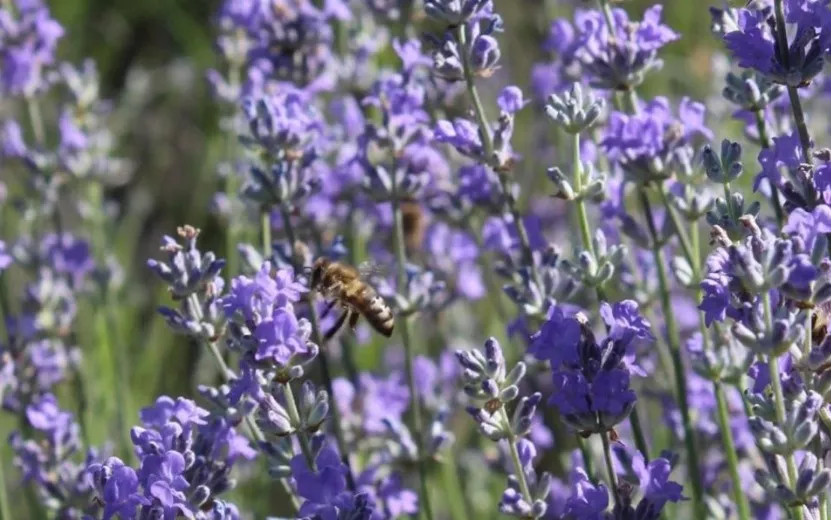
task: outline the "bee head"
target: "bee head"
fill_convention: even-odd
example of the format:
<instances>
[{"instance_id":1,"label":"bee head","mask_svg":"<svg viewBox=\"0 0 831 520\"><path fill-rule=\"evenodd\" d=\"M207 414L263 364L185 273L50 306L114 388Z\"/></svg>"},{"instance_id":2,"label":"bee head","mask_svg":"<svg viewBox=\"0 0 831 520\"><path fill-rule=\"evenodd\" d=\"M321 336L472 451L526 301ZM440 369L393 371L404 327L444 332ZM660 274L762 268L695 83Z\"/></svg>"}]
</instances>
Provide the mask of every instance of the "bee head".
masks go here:
<instances>
[{"instance_id":1,"label":"bee head","mask_svg":"<svg viewBox=\"0 0 831 520\"><path fill-rule=\"evenodd\" d=\"M317 288L321 282L324 272L329 263L328 259L322 258L318 258L311 267L310 282L309 286L313 290Z\"/></svg>"}]
</instances>

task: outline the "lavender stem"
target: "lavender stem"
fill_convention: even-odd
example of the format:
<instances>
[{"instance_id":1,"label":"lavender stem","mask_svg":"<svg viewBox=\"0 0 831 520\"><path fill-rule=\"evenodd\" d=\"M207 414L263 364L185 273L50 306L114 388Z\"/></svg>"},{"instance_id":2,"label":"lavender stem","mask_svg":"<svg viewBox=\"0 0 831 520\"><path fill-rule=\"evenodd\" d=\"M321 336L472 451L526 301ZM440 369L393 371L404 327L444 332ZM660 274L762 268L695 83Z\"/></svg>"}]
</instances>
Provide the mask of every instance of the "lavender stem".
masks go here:
<instances>
[{"instance_id":1,"label":"lavender stem","mask_svg":"<svg viewBox=\"0 0 831 520\"><path fill-rule=\"evenodd\" d=\"M309 438L307 432L301 430L302 424L290 381L281 386L284 390L286 405L286 410L290 420L295 429L300 446L304 457L310 470L317 472L316 462L311 449Z\"/></svg>"},{"instance_id":2,"label":"lavender stem","mask_svg":"<svg viewBox=\"0 0 831 520\"><path fill-rule=\"evenodd\" d=\"M653 244L653 254L659 281L659 288L662 310L665 319L668 339L673 366L676 393L681 413L684 432L684 438L688 459L688 468L692 489L692 495L693 507L697 516L706 517L706 509L703 499L703 492L694 431L692 425L689 408L686 384L686 374L680 348L680 335L674 317L670 296L670 290L663 248L657 243L658 235L652 210L645 189L641 188L639 194L642 208Z\"/></svg>"},{"instance_id":3,"label":"lavender stem","mask_svg":"<svg viewBox=\"0 0 831 520\"><path fill-rule=\"evenodd\" d=\"M511 430L510 435L507 439L509 446L515 473L524 499L529 505L533 503L533 499L522 464L520 459L516 441L516 437ZM501 409L502 419L510 432L510 419L504 406Z\"/></svg>"},{"instance_id":4,"label":"lavender stem","mask_svg":"<svg viewBox=\"0 0 831 520\"><path fill-rule=\"evenodd\" d=\"M413 349L410 334L410 325L407 317L399 317L397 326L399 330L405 354L404 358L407 383L410 395L410 406L412 410L412 422L411 427L418 454L417 464L420 484L419 493L421 504L421 508L428 520L433 520L433 516L427 481L426 464L424 453L423 429L421 413L421 405L415 378L413 363ZM397 288L399 292L405 291L407 286L406 263L407 263L403 223L403 217L397 190L398 182L394 175L397 168L393 168L392 186L397 191L393 193L394 245L397 271Z\"/></svg>"},{"instance_id":5,"label":"lavender stem","mask_svg":"<svg viewBox=\"0 0 831 520\"><path fill-rule=\"evenodd\" d=\"M331 374L324 342L325 340L322 333L317 310L312 299L309 303L309 320L312 326L312 335L314 342L320 347L318 358L320 362L321 373L325 388L331 400L335 399ZM334 433L340 456L347 469L347 482L350 489L355 490L355 483L348 448L343 434L338 407L334 405L329 409L332 416L332 429ZM292 251L292 260L294 272L298 274L302 269L302 262L297 254L295 246L297 240L290 214L287 208L281 206L280 210L285 233ZM267 221L263 220L263 242L265 243L267 234L266 227L270 228L270 219L268 226L264 225ZM270 230L267 237L270 244Z\"/></svg>"},{"instance_id":6,"label":"lavender stem","mask_svg":"<svg viewBox=\"0 0 831 520\"><path fill-rule=\"evenodd\" d=\"M768 365L774 400L776 419L779 424L785 424L785 419L786 411L777 358L769 355L768 360ZM773 330L773 320L770 296L766 290L763 296L764 313L766 326L769 331ZM797 478L797 468L794 456L795 455L791 454L785 457L788 473L789 485L795 485ZM794 516L797 520L801 520L803 517L801 505L793 509Z\"/></svg>"},{"instance_id":7,"label":"lavender stem","mask_svg":"<svg viewBox=\"0 0 831 520\"><path fill-rule=\"evenodd\" d=\"M622 506L618 490L618 480L615 472L611 455L610 444L608 437L608 432L603 432L600 434L602 441L605 461L610 485L614 499L615 505L619 507Z\"/></svg>"},{"instance_id":8,"label":"lavender stem","mask_svg":"<svg viewBox=\"0 0 831 520\"><path fill-rule=\"evenodd\" d=\"M811 148L811 141L797 88L787 84L788 95L799 137L805 163L812 163L810 148ZM789 65L789 50L787 38L786 24L783 4L783 0L775 0L774 4L777 47L778 52L781 53L781 58L786 67Z\"/></svg>"}]
</instances>

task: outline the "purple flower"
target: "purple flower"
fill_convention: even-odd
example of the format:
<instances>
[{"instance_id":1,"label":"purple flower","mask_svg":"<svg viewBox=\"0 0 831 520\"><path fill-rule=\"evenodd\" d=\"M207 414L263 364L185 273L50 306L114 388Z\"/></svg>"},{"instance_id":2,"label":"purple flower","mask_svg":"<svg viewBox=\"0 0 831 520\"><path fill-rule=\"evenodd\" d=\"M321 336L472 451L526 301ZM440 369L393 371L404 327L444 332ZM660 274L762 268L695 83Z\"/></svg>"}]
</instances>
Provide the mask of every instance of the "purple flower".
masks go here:
<instances>
[{"instance_id":1,"label":"purple flower","mask_svg":"<svg viewBox=\"0 0 831 520\"><path fill-rule=\"evenodd\" d=\"M343 379L338 379L333 382L335 390L335 401L341 413L342 418L355 424L366 434L383 434L388 430L385 421L400 422L409 405L409 390L404 382L401 372L395 371L384 379L368 373L360 373L360 394L356 395L354 387L347 381Z\"/></svg>"},{"instance_id":2,"label":"purple flower","mask_svg":"<svg viewBox=\"0 0 831 520\"><path fill-rule=\"evenodd\" d=\"M89 143L89 138L79 126L75 116L71 110L64 110L61 114L58 120L58 127L60 135L60 148L63 153L70 153L85 149Z\"/></svg>"},{"instance_id":3,"label":"purple flower","mask_svg":"<svg viewBox=\"0 0 831 520\"><path fill-rule=\"evenodd\" d=\"M40 497L49 498L42 503L53 514L59 513L69 518L81 518L84 505L90 502L92 490L91 484L84 476L85 467L97 460L97 452L89 449L82 464L76 463L76 455L81 446L80 430L71 413L59 408L54 395L46 394L37 397L26 407L25 416L31 428L27 433L33 438L24 438L20 432L13 432L9 437L9 443L14 452L14 465L20 469L24 483L33 486Z\"/></svg>"},{"instance_id":4,"label":"purple flower","mask_svg":"<svg viewBox=\"0 0 831 520\"><path fill-rule=\"evenodd\" d=\"M583 468L577 467L571 471L571 494L566 501L564 512L565 518L578 518L582 520L603 520L605 511L609 504L609 495L606 486L602 484L595 485L589 478Z\"/></svg>"},{"instance_id":5,"label":"purple flower","mask_svg":"<svg viewBox=\"0 0 831 520\"><path fill-rule=\"evenodd\" d=\"M2 123L2 127L0 127L0 138L3 142L0 144L1 156L5 158L18 159L25 157L28 152L23 136L22 130L19 124L15 120L9 119Z\"/></svg>"},{"instance_id":6,"label":"purple flower","mask_svg":"<svg viewBox=\"0 0 831 520\"><path fill-rule=\"evenodd\" d=\"M134 518L138 508L142 505L149 504L149 501L140 494L138 477L132 467L126 466L119 458L111 457L103 463L96 463L89 466L86 470L91 477L100 499L104 504L103 519L108 520L115 517L126 518Z\"/></svg>"},{"instance_id":7,"label":"purple flower","mask_svg":"<svg viewBox=\"0 0 831 520\"><path fill-rule=\"evenodd\" d=\"M204 518L237 518L236 508L215 497L234 486L228 475L234 463L241 458L250 460L255 454L244 437L237 433L225 417L213 416L188 399L160 396L153 406L143 409L140 414L145 427L136 426L130 432L139 462L138 469L125 468L119 459L110 459L103 464L93 464L88 467L100 500L106 510L122 514L135 508L139 517L161 513L166 517L202 518L202 514L213 515Z\"/></svg>"},{"instance_id":8,"label":"purple flower","mask_svg":"<svg viewBox=\"0 0 831 520\"><path fill-rule=\"evenodd\" d=\"M247 119L252 140L264 150L278 157L285 153L296 159L303 159L303 164L312 161L323 148L326 143L324 136L325 123L322 116L311 101L307 92L285 85L277 94L243 100L242 109Z\"/></svg>"},{"instance_id":9,"label":"purple flower","mask_svg":"<svg viewBox=\"0 0 831 520\"><path fill-rule=\"evenodd\" d=\"M796 392L803 386L803 381L801 376L794 365L793 359L790 354L786 354L777 360L780 375L780 379L784 390L789 393ZM761 394L771 383L769 366L767 362L755 361L749 368L747 374L753 380L753 384L750 390L751 392Z\"/></svg>"},{"instance_id":10,"label":"purple flower","mask_svg":"<svg viewBox=\"0 0 831 520\"><path fill-rule=\"evenodd\" d=\"M729 277L722 273L710 273L700 284L702 291L702 300L698 308L704 312L705 322L708 327L715 321L724 321L731 309L731 304L729 284Z\"/></svg>"},{"instance_id":11,"label":"purple flower","mask_svg":"<svg viewBox=\"0 0 831 520\"><path fill-rule=\"evenodd\" d=\"M608 329L608 335L615 339L629 342L637 338L638 339L653 341L654 337L650 330L650 325L647 320L640 315L638 305L634 300L625 300L610 306L607 302L602 302L600 308L600 314Z\"/></svg>"},{"instance_id":12,"label":"purple flower","mask_svg":"<svg viewBox=\"0 0 831 520\"><path fill-rule=\"evenodd\" d=\"M95 268L95 264L90 245L86 240L77 238L67 233L61 235L51 234L44 237L40 245L40 254L49 264L55 272L67 276L74 287L80 287L85 279Z\"/></svg>"},{"instance_id":13,"label":"purple flower","mask_svg":"<svg viewBox=\"0 0 831 520\"><path fill-rule=\"evenodd\" d=\"M437 142L448 144L458 151L461 155L478 160L484 160L483 147L479 134L479 127L473 122L467 119L457 118L451 121L443 120L438 121L435 128L435 138Z\"/></svg>"},{"instance_id":14,"label":"purple flower","mask_svg":"<svg viewBox=\"0 0 831 520\"><path fill-rule=\"evenodd\" d=\"M326 2L323 10L306 1L291 0L282 4L279 10L268 4L256 3L257 13L249 18L245 3L235 14L237 22L247 30L248 66L249 91L262 92L285 86L290 82L314 92L327 90L333 86L333 32L329 22L330 18L343 18L349 15L340 0Z\"/></svg>"},{"instance_id":15,"label":"purple flower","mask_svg":"<svg viewBox=\"0 0 831 520\"><path fill-rule=\"evenodd\" d=\"M625 9L612 10L614 27L608 27L602 13L596 10L578 10L575 16L575 25L573 29L562 21L555 22L547 42L547 47L560 53L564 69L572 66L573 62L579 62L593 86L604 89L627 90L638 86L647 72L661 67L662 63L657 57L659 49L679 38L679 34L660 22L664 6L656 5L647 10L641 22L630 21Z\"/></svg>"},{"instance_id":16,"label":"purple flower","mask_svg":"<svg viewBox=\"0 0 831 520\"><path fill-rule=\"evenodd\" d=\"M406 74L411 74L416 68L421 67L426 68L432 66L432 59L423 53L422 48L422 42L417 39L411 39L403 41L397 39L393 41L392 46L397 55L402 62L402 68Z\"/></svg>"},{"instance_id":17,"label":"purple flower","mask_svg":"<svg viewBox=\"0 0 831 520\"><path fill-rule=\"evenodd\" d=\"M455 287L462 297L473 300L478 299L484 296L485 290L481 272L477 263L479 256L479 249L474 238L468 232L453 228L442 221L431 224L426 233L425 240L425 249L431 254L431 262L437 270L447 273L450 277L455 276Z\"/></svg>"},{"instance_id":18,"label":"purple flower","mask_svg":"<svg viewBox=\"0 0 831 520\"><path fill-rule=\"evenodd\" d=\"M754 191L758 190L763 180L766 180L776 187L782 187L782 178L781 169L784 168L793 173L801 163L801 146L798 133L795 129L791 134L784 134L773 138L773 145L769 148L764 148L759 152L758 160L762 168L761 172L754 179Z\"/></svg>"},{"instance_id":19,"label":"purple flower","mask_svg":"<svg viewBox=\"0 0 831 520\"><path fill-rule=\"evenodd\" d=\"M512 114L522 109L526 103L523 98L523 94L520 88L516 86L508 86L503 89L497 98L497 104L502 112L508 113Z\"/></svg>"},{"instance_id":20,"label":"purple flower","mask_svg":"<svg viewBox=\"0 0 831 520\"><path fill-rule=\"evenodd\" d=\"M167 396L160 396L153 406L143 408L140 412L141 421L147 426L161 428L170 421L174 421L185 427L193 427L207 424L205 419L209 414L207 411L197 406L194 401L180 397L175 400Z\"/></svg>"},{"instance_id":21,"label":"purple flower","mask_svg":"<svg viewBox=\"0 0 831 520\"><path fill-rule=\"evenodd\" d=\"M274 269L269 262L264 262L253 279L242 275L234 278L231 282L231 288L228 294L220 300L226 316L231 317L237 312L241 313L246 322L255 324L272 316L274 307L280 308L288 306L295 302L299 301L301 294L307 291L306 287L301 283L296 281L292 269Z\"/></svg>"},{"instance_id":22,"label":"purple flower","mask_svg":"<svg viewBox=\"0 0 831 520\"><path fill-rule=\"evenodd\" d=\"M571 316L567 317L560 306L552 305L549 309L547 318L538 332L532 336L528 352L540 360L549 361L552 368L557 369L562 363L574 363L578 362L577 346L581 340L581 327L578 321Z\"/></svg>"},{"instance_id":23,"label":"purple flower","mask_svg":"<svg viewBox=\"0 0 831 520\"><path fill-rule=\"evenodd\" d=\"M553 382L552 395L548 402L558 407L561 414L568 415L575 415L592 413L587 397L589 396L590 388L585 376L581 372L561 371L555 371L553 375Z\"/></svg>"},{"instance_id":24,"label":"purple flower","mask_svg":"<svg viewBox=\"0 0 831 520\"><path fill-rule=\"evenodd\" d=\"M831 26L831 12L828 8L826 0L786 0L784 3L785 19L793 28L789 31L793 36L786 49L781 49L775 37L772 21L773 15L770 5L738 10L737 28L724 34L726 46L738 60L739 66L753 69L779 83L794 86L806 85L821 72L823 65L823 54L827 52L831 43L831 37L828 33Z\"/></svg>"},{"instance_id":25,"label":"purple flower","mask_svg":"<svg viewBox=\"0 0 831 520\"><path fill-rule=\"evenodd\" d=\"M795 208L788 216L787 223L783 226L782 231L787 234L800 237L805 243L806 251L811 252L814 248L815 241L817 236L831 233L831 207L824 205L819 205L809 212L801 208Z\"/></svg>"},{"instance_id":26,"label":"purple flower","mask_svg":"<svg viewBox=\"0 0 831 520\"><path fill-rule=\"evenodd\" d=\"M676 502L687 499L682 495L683 487L679 484L669 480L672 467L669 460L663 457L655 459L646 464L642 453L636 452L633 458L633 469L639 480L639 486L644 495L644 500L648 500L654 507L653 511L657 514L667 502Z\"/></svg>"},{"instance_id":27,"label":"purple flower","mask_svg":"<svg viewBox=\"0 0 831 520\"><path fill-rule=\"evenodd\" d=\"M297 455L293 457L290 464L292 473L296 484L298 494L305 500L298 513L300 517L311 517L327 519L348 518L346 514L350 513L358 504L356 498L346 490L346 475L347 469L336 452L331 448L324 446L317 455L315 459L316 471L310 469L303 455Z\"/></svg>"},{"instance_id":28,"label":"purple flower","mask_svg":"<svg viewBox=\"0 0 831 520\"><path fill-rule=\"evenodd\" d=\"M627 114L619 112L612 112L609 117L609 123L600 144L611 160L622 165L628 173L661 171L674 161L681 149L688 147L697 139L711 140L713 136L712 132L704 125L705 107L701 104L684 97L679 105L677 119L672 113L669 102L666 98L658 97L645 104L637 114Z\"/></svg>"},{"instance_id":29,"label":"purple flower","mask_svg":"<svg viewBox=\"0 0 831 520\"><path fill-rule=\"evenodd\" d=\"M371 519L376 520L391 519L406 515L412 515L418 513L418 495L412 490L404 487L400 474L394 472L388 475L383 475L382 470L379 465L373 464L363 470L356 480L357 491L367 494L369 503L375 503L376 511Z\"/></svg>"},{"instance_id":30,"label":"purple flower","mask_svg":"<svg viewBox=\"0 0 831 520\"><path fill-rule=\"evenodd\" d=\"M2 63L2 81L4 93L15 95L33 95L45 86L44 69L53 64L58 40L64 35L64 30L57 21L52 18L46 5L38 2L28 2L17 0L15 8L16 13L6 8L0 9L0 57Z\"/></svg>"},{"instance_id":31,"label":"purple flower","mask_svg":"<svg viewBox=\"0 0 831 520\"><path fill-rule=\"evenodd\" d=\"M287 366L295 355L308 355L312 350L310 341L311 333L311 326L307 320L298 320L292 308L274 308L273 314L259 323L254 332L254 336L258 342L258 347L253 357L258 361L270 361L279 366Z\"/></svg>"},{"instance_id":32,"label":"purple flower","mask_svg":"<svg viewBox=\"0 0 831 520\"><path fill-rule=\"evenodd\" d=\"M533 337L529 352L538 358L551 361L553 388L549 403L558 407L565 422L578 431L594 432L599 428L609 428L626 418L634 405L636 396L629 386L631 373L643 373L632 362L634 354L626 352L635 337L647 337L646 322L639 318L630 301L604 308L605 318L613 321L609 336L598 343L584 316L566 317L563 311L556 308L550 310L548 318L538 333Z\"/></svg>"},{"instance_id":33,"label":"purple flower","mask_svg":"<svg viewBox=\"0 0 831 520\"><path fill-rule=\"evenodd\" d=\"M821 201L828 205L831 201L831 163L825 162L816 165L812 179L814 187L819 195Z\"/></svg>"},{"instance_id":34,"label":"purple flower","mask_svg":"<svg viewBox=\"0 0 831 520\"><path fill-rule=\"evenodd\" d=\"M25 353L31 364L31 371L27 371L27 375L35 380L37 390L45 392L51 391L54 386L65 379L70 365L78 362L77 356L78 352L69 349L58 340L44 339L28 344Z\"/></svg>"},{"instance_id":35,"label":"purple flower","mask_svg":"<svg viewBox=\"0 0 831 520\"><path fill-rule=\"evenodd\" d=\"M620 369L599 372L591 383L591 391L587 395L593 411L614 415L628 414L636 400L636 394L629 388L630 376L628 371Z\"/></svg>"},{"instance_id":36,"label":"purple flower","mask_svg":"<svg viewBox=\"0 0 831 520\"><path fill-rule=\"evenodd\" d=\"M502 253L508 253L519 249L520 245L519 237L512 215L494 216L488 218L482 226L482 235L485 249ZM532 250L537 250L545 246L546 242L541 232L539 218L531 214L524 217L523 220Z\"/></svg>"},{"instance_id":37,"label":"purple flower","mask_svg":"<svg viewBox=\"0 0 831 520\"><path fill-rule=\"evenodd\" d=\"M45 394L37 399L26 408L26 418L32 428L45 434L53 445L57 446L80 447L79 428L71 413L60 409L54 394Z\"/></svg>"},{"instance_id":38,"label":"purple flower","mask_svg":"<svg viewBox=\"0 0 831 520\"><path fill-rule=\"evenodd\" d=\"M724 39L727 47L738 61L738 66L746 68L752 68L764 74L770 72L774 64L774 39L768 30L764 22L766 14L758 11L747 9L740 9L738 15L738 30L725 34Z\"/></svg>"}]
</instances>

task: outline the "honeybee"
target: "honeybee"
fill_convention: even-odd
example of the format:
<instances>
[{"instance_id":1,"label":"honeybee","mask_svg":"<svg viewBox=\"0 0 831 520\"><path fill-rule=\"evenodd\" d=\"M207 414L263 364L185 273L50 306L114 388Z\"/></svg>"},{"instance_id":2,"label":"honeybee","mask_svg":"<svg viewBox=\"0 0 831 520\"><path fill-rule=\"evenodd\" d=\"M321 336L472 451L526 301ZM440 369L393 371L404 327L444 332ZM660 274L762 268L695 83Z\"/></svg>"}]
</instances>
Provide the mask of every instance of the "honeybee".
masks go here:
<instances>
[{"instance_id":1,"label":"honeybee","mask_svg":"<svg viewBox=\"0 0 831 520\"><path fill-rule=\"evenodd\" d=\"M813 307L812 324L812 338L815 345L819 345L825 338L828 333L829 316L831 318L831 304L827 303L824 303Z\"/></svg>"},{"instance_id":2,"label":"honeybee","mask_svg":"<svg viewBox=\"0 0 831 520\"><path fill-rule=\"evenodd\" d=\"M420 204L414 200L405 200L401 202L402 220L405 242L408 253L412 253L420 250L424 239L425 227L425 219L424 212Z\"/></svg>"},{"instance_id":3,"label":"honeybee","mask_svg":"<svg viewBox=\"0 0 831 520\"><path fill-rule=\"evenodd\" d=\"M336 304L345 309L336 322L325 335L326 340L331 339L348 320L350 328L354 328L362 314L372 327L385 337L391 337L394 326L394 317L391 308L372 286L363 280L362 271L371 270L369 266L358 269L350 265L321 257L314 262L311 270L310 289L317 292L330 301L323 313L324 317Z\"/></svg>"}]
</instances>

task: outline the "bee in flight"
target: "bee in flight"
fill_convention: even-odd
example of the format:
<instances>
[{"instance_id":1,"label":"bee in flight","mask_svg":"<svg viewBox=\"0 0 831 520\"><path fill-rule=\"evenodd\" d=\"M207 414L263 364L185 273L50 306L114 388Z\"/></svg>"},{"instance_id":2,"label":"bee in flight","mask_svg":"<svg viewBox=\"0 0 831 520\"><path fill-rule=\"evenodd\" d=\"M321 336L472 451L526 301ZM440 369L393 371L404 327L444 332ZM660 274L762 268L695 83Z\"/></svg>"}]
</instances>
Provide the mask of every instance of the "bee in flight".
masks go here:
<instances>
[{"instance_id":1,"label":"bee in flight","mask_svg":"<svg viewBox=\"0 0 831 520\"><path fill-rule=\"evenodd\" d=\"M336 322L325 335L325 339L331 339L348 320L350 328L355 327L362 314L372 327L385 337L391 337L394 326L394 316L390 307L371 285L364 281L364 273L373 269L369 266L357 269L347 264L337 262L321 257L316 260L311 268L310 288L330 301L322 315L325 316L336 304L344 309Z\"/></svg>"},{"instance_id":2,"label":"bee in flight","mask_svg":"<svg viewBox=\"0 0 831 520\"><path fill-rule=\"evenodd\" d=\"M812 338L816 346L822 343L829 331L829 317L831 317L831 306L827 303L817 305L813 308L812 323Z\"/></svg>"}]
</instances>

